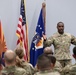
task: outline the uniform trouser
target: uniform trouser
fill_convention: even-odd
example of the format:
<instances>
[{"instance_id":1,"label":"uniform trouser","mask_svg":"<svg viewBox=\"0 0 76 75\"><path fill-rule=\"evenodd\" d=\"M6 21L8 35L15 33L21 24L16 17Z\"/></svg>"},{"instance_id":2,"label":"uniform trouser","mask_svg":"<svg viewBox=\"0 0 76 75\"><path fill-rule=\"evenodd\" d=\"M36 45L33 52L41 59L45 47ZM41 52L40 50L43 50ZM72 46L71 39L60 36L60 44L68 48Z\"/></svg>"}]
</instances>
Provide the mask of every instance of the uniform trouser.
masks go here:
<instances>
[{"instance_id":1,"label":"uniform trouser","mask_svg":"<svg viewBox=\"0 0 76 75\"><path fill-rule=\"evenodd\" d=\"M70 65L71 63L71 59L67 60L58 60L62 66L63 67L67 66L65 65Z\"/></svg>"}]
</instances>

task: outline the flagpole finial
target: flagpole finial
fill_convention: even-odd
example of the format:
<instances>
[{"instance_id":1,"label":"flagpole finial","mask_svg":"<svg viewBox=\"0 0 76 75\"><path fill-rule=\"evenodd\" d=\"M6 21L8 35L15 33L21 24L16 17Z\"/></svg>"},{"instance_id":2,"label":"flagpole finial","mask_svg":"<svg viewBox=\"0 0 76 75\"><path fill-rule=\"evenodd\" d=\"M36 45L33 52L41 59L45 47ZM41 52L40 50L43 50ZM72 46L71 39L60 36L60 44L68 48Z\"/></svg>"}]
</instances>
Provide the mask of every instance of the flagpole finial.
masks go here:
<instances>
[{"instance_id":1,"label":"flagpole finial","mask_svg":"<svg viewBox=\"0 0 76 75\"><path fill-rule=\"evenodd\" d=\"M42 6L43 15L44 27L45 31L46 29L45 30L46 21L46 3L44 2L43 1Z\"/></svg>"},{"instance_id":2,"label":"flagpole finial","mask_svg":"<svg viewBox=\"0 0 76 75\"><path fill-rule=\"evenodd\" d=\"M46 5L44 1L42 4L42 7L45 7Z\"/></svg>"}]
</instances>

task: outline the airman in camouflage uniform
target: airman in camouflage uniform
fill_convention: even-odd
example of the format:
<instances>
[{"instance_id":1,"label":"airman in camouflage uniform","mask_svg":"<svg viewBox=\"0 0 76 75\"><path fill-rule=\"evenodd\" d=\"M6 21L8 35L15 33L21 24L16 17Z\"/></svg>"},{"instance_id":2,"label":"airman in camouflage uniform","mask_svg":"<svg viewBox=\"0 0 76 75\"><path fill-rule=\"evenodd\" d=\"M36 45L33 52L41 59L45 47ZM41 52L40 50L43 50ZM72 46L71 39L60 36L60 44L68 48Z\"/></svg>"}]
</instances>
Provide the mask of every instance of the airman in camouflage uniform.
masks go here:
<instances>
[{"instance_id":1,"label":"airman in camouflage uniform","mask_svg":"<svg viewBox=\"0 0 76 75\"><path fill-rule=\"evenodd\" d=\"M44 54L47 54L45 55L50 56L54 54L52 48L50 47L45 47L44 50ZM60 64L61 63L56 60L56 62L54 68L55 71L61 72L62 68L62 65Z\"/></svg>"},{"instance_id":2,"label":"airman in camouflage uniform","mask_svg":"<svg viewBox=\"0 0 76 75\"><path fill-rule=\"evenodd\" d=\"M26 71L27 70L25 70L22 68L17 67L15 66L16 54L11 50L7 50L4 55L5 63L5 68L1 71L1 75L28 75Z\"/></svg>"},{"instance_id":3,"label":"airman in camouflage uniform","mask_svg":"<svg viewBox=\"0 0 76 75\"><path fill-rule=\"evenodd\" d=\"M53 68L55 64L52 63L54 61L50 60L50 58L44 54L43 54L39 56L37 62L37 67L39 71L34 74L35 75L60 75L60 73L56 71L53 70ZM56 57L54 62L55 63L56 61ZM54 57L54 56L53 55L53 57Z\"/></svg>"},{"instance_id":4,"label":"airman in camouflage uniform","mask_svg":"<svg viewBox=\"0 0 76 75\"><path fill-rule=\"evenodd\" d=\"M22 68L26 70L28 74L33 75L35 72L34 67L29 63L24 60L20 60L22 61L19 61L19 65L17 64L16 63L17 66Z\"/></svg>"},{"instance_id":5,"label":"airman in camouflage uniform","mask_svg":"<svg viewBox=\"0 0 76 75\"><path fill-rule=\"evenodd\" d=\"M70 47L71 43L72 44L76 45L76 38L72 35L68 33L64 33L64 23L63 22L59 22L57 25L58 32L54 34L50 37L47 39L45 34L44 36L43 34L44 42L44 47L51 46L52 43L54 47L54 52L56 53L54 53L57 60L61 63L62 67L64 67L68 64L71 64L71 60L70 49L69 51Z\"/></svg>"},{"instance_id":6,"label":"airman in camouflage uniform","mask_svg":"<svg viewBox=\"0 0 76 75\"><path fill-rule=\"evenodd\" d=\"M27 75L26 70L25 70L22 68L21 68L14 66L9 66L11 67L6 67L1 71L2 75Z\"/></svg>"},{"instance_id":7,"label":"airman in camouflage uniform","mask_svg":"<svg viewBox=\"0 0 76 75\"><path fill-rule=\"evenodd\" d=\"M15 50L16 56L17 54L16 61L16 66L20 67L26 70L29 75L33 75L35 72L35 70L33 66L29 63L24 60L24 53L23 48L19 47L18 46Z\"/></svg>"},{"instance_id":8,"label":"airman in camouflage uniform","mask_svg":"<svg viewBox=\"0 0 76 75\"><path fill-rule=\"evenodd\" d=\"M62 75L76 75L76 63L73 65L67 65L67 66L63 68L62 73ZM73 49L73 56L75 59L76 61L76 45Z\"/></svg>"},{"instance_id":9,"label":"airman in camouflage uniform","mask_svg":"<svg viewBox=\"0 0 76 75\"><path fill-rule=\"evenodd\" d=\"M43 71L40 71L34 74L35 75L60 75L60 73L55 71L47 70Z\"/></svg>"},{"instance_id":10,"label":"airman in camouflage uniform","mask_svg":"<svg viewBox=\"0 0 76 75\"><path fill-rule=\"evenodd\" d=\"M76 75L76 64L72 65L68 65L65 67L63 69L61 73L63 75Z\"/></svg>"}]
</instances>

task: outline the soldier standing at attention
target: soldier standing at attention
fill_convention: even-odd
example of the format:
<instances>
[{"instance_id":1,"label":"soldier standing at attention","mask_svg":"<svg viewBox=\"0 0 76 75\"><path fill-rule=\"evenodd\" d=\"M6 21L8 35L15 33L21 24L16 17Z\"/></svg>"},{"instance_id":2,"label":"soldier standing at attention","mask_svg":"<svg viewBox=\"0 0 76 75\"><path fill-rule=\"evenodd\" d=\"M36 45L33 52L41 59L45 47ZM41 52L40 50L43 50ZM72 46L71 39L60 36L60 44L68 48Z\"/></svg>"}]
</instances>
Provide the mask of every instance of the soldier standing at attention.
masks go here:
<instances>
[{"instance_id":1,"label":"soldier standing at attention","mask_svg":"<svg viewBox=\"0 0 76 75\"><path fill-rule=\"evenodd\" d=\"M16 67L15 64L16 58L16 54L11 50L7 50L4 55L5 63L5 68L1 71L1 75L27 75L26 70L25 70L22 68Z\"/></svg>"},{"instance_id":2,"label":"soldier standing at attention","mask_svg":"<svg viewBox=\"0 0 76 75\"><path fill-rule=\"evenodd\" d=\"M72 35L68 33L64 33L64 23L62 22L58 22L57 27L58 32L54 34L50 37L49 37L47 40L46 35L43 34L44 42L44 47L51 46L52 43L54 47L54 53L57 60L61 63L62 67L64 67L68 64L71 64L71 60L70 49L69 51L70 47L71 43L72 44L76 45L76 38Z\"/></svg>"}]
</instances>

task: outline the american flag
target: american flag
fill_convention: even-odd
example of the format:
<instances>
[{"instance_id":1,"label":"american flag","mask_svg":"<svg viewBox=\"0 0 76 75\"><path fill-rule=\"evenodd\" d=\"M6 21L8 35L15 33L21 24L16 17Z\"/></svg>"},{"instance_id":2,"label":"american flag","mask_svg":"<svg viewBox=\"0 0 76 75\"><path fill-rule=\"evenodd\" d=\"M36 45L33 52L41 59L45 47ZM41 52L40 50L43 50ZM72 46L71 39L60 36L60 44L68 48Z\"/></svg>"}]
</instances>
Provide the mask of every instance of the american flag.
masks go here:
<instances>
[{"instance_id":1,"label":"american flag","mask_svg":"<svg viewBox=\"0 0 76 75\"><path fill-rule=\"evenodd\" d=\"M28 33L26 21L25 9L24 0L21 0L20 14L19 20L16 32L17 36L18 36L17 45L19 45L23 47L25 55L24 54L24 58L27 62L28 58Z\"/></svg>"}]
</instances>

